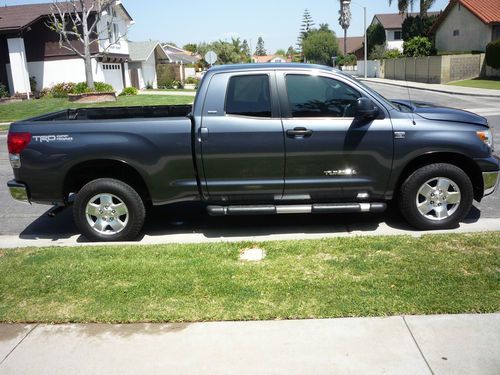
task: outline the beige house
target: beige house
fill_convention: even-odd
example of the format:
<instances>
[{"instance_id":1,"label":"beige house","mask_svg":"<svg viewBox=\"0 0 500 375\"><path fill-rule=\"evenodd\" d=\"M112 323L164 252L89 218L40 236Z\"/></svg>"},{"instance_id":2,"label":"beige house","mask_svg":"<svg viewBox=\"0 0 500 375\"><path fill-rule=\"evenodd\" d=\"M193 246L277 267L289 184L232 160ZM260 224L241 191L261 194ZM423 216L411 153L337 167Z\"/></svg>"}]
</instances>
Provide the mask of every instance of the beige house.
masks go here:
<instances>
[{"instance_id":1,"label":"beige house","mask_svg":"<svg viewBox=\"0 0 500 375\"><path fill-rule=\"evenodd\" d=\"M500 0L451 0L450 3L441 15L433 27L431 31L435 36L436 47L439 52L458 52L479 51L484 52L488 43L492 41L500 38Z\"/></svg>"},{"instance_id":2,"label":"beige house","mask_svg":"<svg viewBox=\"0 0 500 375\"><path fill-rule=\"evenodd\" d=\"M283 63L290 62L292 61L290 57L286 57L281 55L269 55L259 56L256 55L252 56L252 62L255 63Z\"/></svg>"}]
</instances>

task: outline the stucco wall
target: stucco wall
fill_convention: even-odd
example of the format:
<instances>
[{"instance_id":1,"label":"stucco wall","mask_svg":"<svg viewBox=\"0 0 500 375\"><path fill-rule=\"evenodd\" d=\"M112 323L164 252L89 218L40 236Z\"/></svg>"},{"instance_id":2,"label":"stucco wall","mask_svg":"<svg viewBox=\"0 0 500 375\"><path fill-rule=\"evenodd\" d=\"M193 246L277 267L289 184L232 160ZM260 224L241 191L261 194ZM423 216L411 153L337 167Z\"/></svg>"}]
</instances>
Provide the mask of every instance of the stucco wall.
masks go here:
<instances>
[{"instance_id":1,"label":"stucco wall","mask_svg":"<svg viewBox=\"0 0 500 375\"><path fill-rule=\"evenodd\" d=\"M464 7L457 4L452 9L449 14L444 20L436 32L436 47L438 51L443 52L485 51L486 45L491 41L492 35L492 31L490 26L486 25ZM453 36L454 30L459 30L459 36Z\"/></svg>"}]
</instances>

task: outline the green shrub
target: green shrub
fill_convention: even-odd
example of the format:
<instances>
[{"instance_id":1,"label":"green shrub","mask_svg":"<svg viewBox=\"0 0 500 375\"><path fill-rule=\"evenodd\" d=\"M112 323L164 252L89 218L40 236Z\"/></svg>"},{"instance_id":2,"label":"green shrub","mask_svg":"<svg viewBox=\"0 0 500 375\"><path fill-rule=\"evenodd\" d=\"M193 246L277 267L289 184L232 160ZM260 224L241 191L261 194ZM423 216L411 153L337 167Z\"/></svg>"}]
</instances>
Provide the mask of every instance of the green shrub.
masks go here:
<instances>
[{"instance_id":1,"label":"green shrub","mask_svg":"<svg viewBox=\"0 0 500 375\"><path fill-rule=\"evenodd\" d=\"M352 54L350 54L343 56L344 55L338 57L337 61L337 64L340 66L353 66L357 64L357 60L356 56Z\"/></svg>"},{"instance_id":2,"label":"green shrub","mask_svg":"<svg viewBox=\"0 0 500 375\"><path fill-rule=\"evenodd\" d=\"M151 90L154 89L153 83L149 81L148 81L145 86L145 87L147 90Z\"/></svg>"},{"instance_id":3,"label":"green shrub","mask_svg":"<svg viewBox=\"0 0 500 375\"><path fill-rule=\"evenodd\" d=\"M402 56L401 52L397 49L389 49L384 52L383 57L385 59L391 59L398 58L402 57Z\"/></svg>"},{"instance_id":4,"label":"green shrub","mask_svg":"<svg viewBox=\"0 0 500 375\"><path fill-rule=\"evenodd\" d=\"M384 27L380 24L374 24L369 26L367 30L367 35L368 53L371 53L375 47L380 45L385 46L386 40L386 35Z\"/></svg>"},{"instance_id":5,"label":"green shrub","mask_svg":"<svg viewBox=\"0 0 500 375\"><path fill-rule=\"evenodd\" d=\"M0 83L0 98L2 98L10 96L9 90L7 88L3 83Z\"/></svg>"},{"instance_id":6,"label":"green shrub","mask_svg":"<svg viewBox=\"0 0 500 375\"><path fill-rule=\"evenodd\" d=\"M115 91L112 85L102 82L94 82L94 83L95 92L115 92Z\"/></svg>"},{"instance_id":7,"label":"green shrub","mask_svg":"<svg viewBox=\"0 0 500 375\"><path fill-rule=\"evenodd\" d=\"M37 81L35 76L31 76L29 79L30 83L30 89L32 93L35 92L36 92L37 86Z\"/></svg>"},{"instance_id":8,"label":"green shrub","mask_svg":"<svg viewBox=\"0 0 500 375\"><path fill-rule=\"evenodd\" d=\"M193 77L188 77L185 81L186 84L198 84L199 80L197 78Z\"/></svg>"},{"instance_id":9,"label":"green shrub","mask_svg":"<svg viewBox=\"0 0 500 375\"><path fill-rule=\"evenodd\" d=\"M134 96L138 94L138 92L137 88L133 87L126 87L120 94L120 96Z\"/></svg>"},{"instance_id":10,"label":"green shrub","mask_svg":"<svg viewBox=\"0 0 500 375\"><path fill-rule=\"evenodd\" d=\"M52 93L52 89L50 88L44 88L40 91L39 96L42 98L51 98L53 97Z\"/></svg>"},{"instance_id":11,"label":"green shrub","mask_svg":"<svg viewBox=\"0 0 500 375\"><path fill-rule=\"evenodd\" d=\"M500 39L491 42L487 45L486 50L486 61L487 65L491 67L496 69L500 69Z\"/></svg>"},{"instance_id":12,"label":"green shrub","mask_svg":"<svg viewBox=\"0 0 500 375\"><path fill-rule=\"evenodd\" d=\"M433 48L431 41L426 37L415 37L403 43L404 55L408 57L416 57L431 56Z\"/></svg>"},{"instance_id":13,"label":"green shrub","mask_svg":"<svg viewBox=\"0 0 500 375\"><path fill-rule=\"evenodd\" d=\"M174 80L172 83L173 87L178 89L182 89L183 88L183 84L182 82L178 80Z\"/></svg>"},{"instance_id":14,"label":"green shrub","mask_svg":"<svg viewBox=\"0 0 500 375\"><path fill-rule=\"evenodd\" d=\"M73 93L76 94L81 94L86 93L90 91L86 82L81 82L76 84Z\"/></svg>"},{"instance_id":15,"label":"green shrub","mask_svg":"<svg viewBox=\"0 0 500 375\"><path fill-rule=\"evenodd\" d=\"M68 97L68 93L69 94L75 93L74 92L76 85L77 84L70 82L66 82L68 83L61 83L54 85L51 89L51 91L52 97L57 98L64 98Z\"/></svg>"}]
</instances>

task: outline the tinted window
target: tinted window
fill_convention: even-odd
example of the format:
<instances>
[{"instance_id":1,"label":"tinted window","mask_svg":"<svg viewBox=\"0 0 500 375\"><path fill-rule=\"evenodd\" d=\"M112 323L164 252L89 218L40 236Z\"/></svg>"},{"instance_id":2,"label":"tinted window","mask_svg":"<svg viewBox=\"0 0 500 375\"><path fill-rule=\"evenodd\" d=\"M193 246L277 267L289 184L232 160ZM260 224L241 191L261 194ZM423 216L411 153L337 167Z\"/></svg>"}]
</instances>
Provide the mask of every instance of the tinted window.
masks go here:
<instances>
[{"instance_id":1,"label":"tinted window","mask_svg":"<svg viewBox=\"0 0 500 375\"><path fill-rule=\"evenodd\" d=\"M298 75L286 75L286 81L289 104L292 117L354 117L356 109L356 105L357 99L362 96L355 90L349 86L341 82L328 78L318 76Z\"/></svg>"},{"instance_id":2,"label":"tinted window","mask_svg":"<svg viewBox=\"0 0 500 375\"><path fill-rule=\"evenodd\" d=\"M271 117L271 106L269 80L268 75L247 75L245 76L235 76L231 78L229 82L226 100L226 114L259 117Z\"/></svg>"}]
</instances>

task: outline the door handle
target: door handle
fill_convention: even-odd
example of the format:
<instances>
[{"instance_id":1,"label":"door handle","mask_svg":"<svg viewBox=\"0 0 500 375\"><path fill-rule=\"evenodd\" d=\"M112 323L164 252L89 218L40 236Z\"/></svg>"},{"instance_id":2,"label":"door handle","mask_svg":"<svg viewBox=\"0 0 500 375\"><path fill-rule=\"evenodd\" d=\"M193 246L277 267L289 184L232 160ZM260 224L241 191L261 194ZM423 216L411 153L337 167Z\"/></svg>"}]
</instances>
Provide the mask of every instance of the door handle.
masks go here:
<instances>
[{"instance_id":1,"label":"door handle","mask_svg":"<svg viewBox=\"0 0 500 375\"><path fill-rule=\"evenodd\" d=\"M303 138L312 136L313 132L312 130L304 128L305 127L298 127L291 130L287 130L286 133L288 137L294 137L296 138L301 137Z\"/></svg>"},{"instance_id":2,"label":"door handle","mask_svg":"<svg viewBox=\"0 0 500 375\"><path fill-rule=\"evenodd\" d=\"M205 127L201 127L199 130L199 134L198 138L199 142L202 142L207 140L209 136L209 129Z\"/></svg>"}]
</instances>

